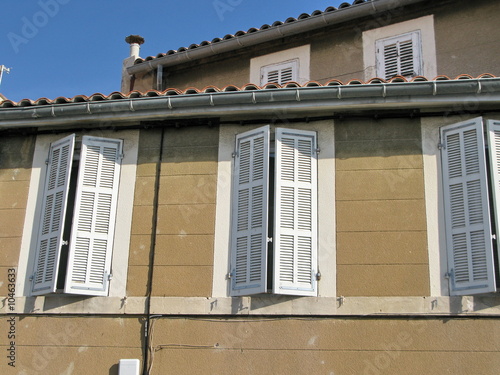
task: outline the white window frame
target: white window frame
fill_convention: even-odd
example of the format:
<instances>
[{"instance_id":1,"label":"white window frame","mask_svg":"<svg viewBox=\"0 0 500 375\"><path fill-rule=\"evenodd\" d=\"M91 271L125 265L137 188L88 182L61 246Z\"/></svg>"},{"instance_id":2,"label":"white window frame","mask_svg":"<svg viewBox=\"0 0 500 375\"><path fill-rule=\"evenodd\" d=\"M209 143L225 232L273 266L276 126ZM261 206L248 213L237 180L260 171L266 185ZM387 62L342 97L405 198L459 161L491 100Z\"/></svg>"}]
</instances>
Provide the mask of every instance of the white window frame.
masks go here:
<instances>
[{"instance_id":1,"label":"white window frame","mask_svg":"<svg viewBox=\"0 0 500 375\"><path fill-rule=\"evenodd\" d=\"M122 166L120 172L120 183L118 191L118 203L116 211L116 217L114 237L114 248L112 254L112 272L113 278L109 285L108 296L117 297L126 295L126 284L128 268L128 259L130 238L137 163L139 130L128 130L123 132L101 131L92 131L87 133L89 136L114 139L118 138L123 140L123 153ZM38 135L36 140L24 227L19 262L16 290L17 296L30 296L32 283L30 279L34 268L40 217L42 208L42 197L46 175L46 161L50 145L65 136L64 134L56 135ZM58 292L57 296L62 296Z\"/></svg>"},{"instance_id":2,"label":"white window frame","mask_svg":"<svg viewBox=\"0 0 500 375\"><path fill-rule=\"evenodd\" d=\"M317 163L318 169L318 220L318 231L317 235L318 243L318 262L321 279L318 283L318 297L336 297L336 253L335 208L335 165L334 128L331 121L324 120L307 124L286 124L286 128L300 129L317 132L317 139L320 150ZM231 271L230 257L231 235L231 214L232 204L231 200L233 173L233 160L232 155L234 151L235 137L239 134L251 128L242 129L241 126L225 126L220 128L216 216L214 251L213 297L229 297L231 292L229 275ZM271 298L272 294L260 294L261 298ZM272 133L276 127L271 126Z\"/></svg>"},{"instance_id":3,"label":"white window frame","mask_svg":"<svg viewBox=\"0 0 500 375\"><path fill-rule=\"evenodd\" d=\"M430 79L437 77L437 64L434 25L434 16L430 15L386 26L382 24L370 30L362 32L364 70L365 72L365 82L375 77L384 78L377 74L377 41L400 36L417 31L420 33L421 71L417 73Z\"/></svg>"},{"instance_id":4,"label":"white window frame","mask_svg":"<svg viewBox=\"0 0 500 375\"><path fill-rule=\"evenodd\" d=\"M310 61L311 49L310 45L306 45L297 47L253 58L250 61L250 75L249 79L250 83L257 84L262 86L269 82L262 78L266 76L266 72L275 68L282 69L289 66L294 70L293 74L294 78L293 80L300 84L306 84L310 79Z\"/></svg>"},{"instance_id":5,"label":"white window frame","mask_svg":"<svg viewBox=\"0 0 500 375\"><path fill-rule=\"evenodd\" d=\"M446 230L447 224L445 200L446 182L443 176L443 158L441 149L442 145L441 131L448 126L454 127L482 121L484 130L487 122L495 118L476 117L470 116L454 116L425 118L421 119L423 160L424 166L425 199L427 222L427 242L429 261L430 287L431 296L470 295L477 294L472 290L464 289L460 291L452 290L450 259L449 245L450 239L448 238L450 230ZM492 121L500 123L497 119Z\"/></svg>"},{"instance_id":6,"label":"white window frame","mask_svg":"<svg viewBox=\"0 0 500 375\"><path fill-rule=\"evenodd\" d=\"M282 85L292 81L296 82L298 79L299 61L297 58L292 60L283 62L264 66L261 68L260 85L263 86L268 83L276 83ZM277 73L277 79L269 78L272 73ZM291 78L284 78L284 75L287 70L291 72L286 74Z\"/></svg>"},{"instance_id":7,"label":"white window frame","mask_svg":"<svg viewBox=\"0 0 500 375\"><path fill-rule=\"evenodd\" d=\"M376 55L377 77L385 79L390 79L396 76L414 77L422 74L421 40L421 35L420 30L410 32L400 35L382 39L376 40ZM412 74L405 74L405 69L401 55L402 44L411 42L411 60ZM396 64L394 73L387 75L387 70L388 60L385 52L387 46L393 46L396 50L397 55L392 62L393 67Z\"/></svg>"}]
</instances>

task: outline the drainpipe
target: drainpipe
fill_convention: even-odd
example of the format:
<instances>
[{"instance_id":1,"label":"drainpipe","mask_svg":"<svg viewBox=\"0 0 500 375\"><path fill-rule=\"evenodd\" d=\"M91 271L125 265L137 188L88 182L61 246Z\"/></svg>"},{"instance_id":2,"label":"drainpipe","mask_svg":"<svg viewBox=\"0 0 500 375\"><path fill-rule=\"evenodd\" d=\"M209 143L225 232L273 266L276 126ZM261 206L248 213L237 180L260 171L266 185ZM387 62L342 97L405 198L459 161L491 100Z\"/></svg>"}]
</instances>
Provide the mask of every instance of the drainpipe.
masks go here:
<instances>
[{"instance_id":1,"label":"drainpipe","mask_svg":"<svg viewBox=\"0 0 500 375\"><path fill-rule=\"evenodd\" d=\"M133 82L135 79L135 75L128 73L127 69L134 65L135 60L140 57L140 46L145 42L144 38L138 35L130 35L125 38L125 40L130 46L130 56L123 61L122 73L121 92L127 93L133 90Z\"/></svg>"}]
</instances>

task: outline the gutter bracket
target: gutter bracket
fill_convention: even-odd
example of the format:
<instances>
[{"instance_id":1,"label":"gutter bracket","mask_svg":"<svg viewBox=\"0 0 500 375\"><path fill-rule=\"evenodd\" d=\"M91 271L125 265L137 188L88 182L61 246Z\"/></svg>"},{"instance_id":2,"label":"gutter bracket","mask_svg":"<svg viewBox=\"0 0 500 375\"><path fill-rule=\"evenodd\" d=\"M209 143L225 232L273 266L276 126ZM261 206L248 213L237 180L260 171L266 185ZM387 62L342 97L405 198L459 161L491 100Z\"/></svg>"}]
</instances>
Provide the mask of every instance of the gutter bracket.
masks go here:
<instances>
[{"instance_id":1,"label":"gutter bracket","mask_svg":"<svg viewBox=\"0 0 500 375\"><path fill-rule=\"evenodd\" d=\"M387 85L385 84L383 84L383 92L382 97L385 98L386 98L387 94Z\"/></svg>"},{"instance_id":2,"label":"gutter bracket","mask_svg":"<svg viewBox=\"0 0 500 375\"><path fill-rule=\"evenodd\" d=\"M92 115L92 113L90 108L90 104L91 103L87 102L87 113L91 115Z\"/></svg>"},{"instance_id":3,"label":"gutter bracket","mask_svg":"<svg viewBox=\"0 0 500 375\"><path fill-rule=\"evenodd\" d=\"M33 118L39 118L40 117L37 113L37 111L35 107L33 114L32 115Z\"/></svg>"},{"instance_id":4,"label":"gutter bracket","mask_svg":"<svg viewBox=\"0 0 500 375\"><path fill-rule=\"evenodd\" d=\"M254 92L252 92L252 102L253 104L257 104L256 95L256 93Z\"/></svg>"},{"instance_id":5,"label":"gutter bracket","mask_svg":"<svg viewBox=\"0 0 500 375\"><path fill-rule=\"evenodd\" d=\"M300 92L297 88L296 93L296 99L299 103L301 101L300 94Z\"/></svg>"},{"instance_id":6,"label":"gutter bracket","mask_svg":"<svg viewBox=\"0 0 500 375\"><path fill-rule=\"evenodd\" d=\"M54 107L54 105L52 105L51 108L51 113L52 117L56 117Z\"/></svg>"},{"instance_id":7,"label":"gutter bracket","mask_svg":"<svg viewBox=\"0 0 500 375\"><path fill-rule=\"evenodd\" d=\"M437 95L437 81L433 81L433 96Z\"/></svg>"},{"instance_id":8,"label":"gutter bracket","mask_svg":"<svg viewBox=\"0 0 500 375\"><path fill-rule=\"evenodd\" d=\"M340 99L342 98L342 90L340 86L339 85L338 90L337 98Z\"/></svg>"},{"instance_id":9,"label":"gutter bracket","mask_svg":"<svg viewBox=\"0 0 500 375\"><path fill-rule=\"evenodd\" d=\"M130 99L129 104L129 108L131 112L135 112L135 110L133 106L133 101L134 100Z\"/></svg>"},{"instance_id":10,"label":"gutter bracket","mask_svg":"<svg viewBox=\"0 0 500 375\"><path fill-rule=\"evenodd\" d=\"M213 98L213 96L211 93L210 98L210 106L215 106Z\"/></svg>"},{"instance_id":11,"label":"gutter bracket","mask_svg":"<svg viewBox=\"0 0 500 375\"><path fill-rule=\"evenodd\" d=\"M168 100L167 104L169 109L172 110L173 108L173 107L171 103L171 97L168 97Z\"/></svg>"},{"instance_id":12,"label":"gutter bracket","mask_svg":"<svg viewBox=\"0 0 500 375\"><path fill-rule=\"evenodd\" d=\"M480 80L476 81L478 82L478 87L477 94L481 94L482 92L482 85Z\"/></svg>"}]
</instances>

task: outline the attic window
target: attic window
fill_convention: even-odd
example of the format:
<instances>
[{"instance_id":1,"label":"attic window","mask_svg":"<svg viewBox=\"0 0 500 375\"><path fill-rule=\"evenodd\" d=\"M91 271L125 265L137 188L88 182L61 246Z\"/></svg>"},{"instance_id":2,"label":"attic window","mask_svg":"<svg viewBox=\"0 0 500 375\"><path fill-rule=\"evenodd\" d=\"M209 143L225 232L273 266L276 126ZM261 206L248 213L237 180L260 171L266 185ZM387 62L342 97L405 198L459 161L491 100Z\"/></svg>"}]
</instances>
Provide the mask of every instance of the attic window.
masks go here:
<instances>
[{"instance_id":1,"label":"attic window","mask_svg":"<svg viewBox=\"0 0 500 375\"><path fill-rule=\"evenodd\" d=\"M287 83L291 81L298 81L298 72L299 64L298 59L292 60L264 66L261 69L261 77L260 81L261 87L268 83L276 83L282 85Z\"/></svg>"},{"instance_id":2,"label":"attic window","mask_svg":"<svg viewBox=\"0 0 500 375\"><path fill-rule=\"evenodd\" d=\"M384 39L380 39L376 41L376 54L377 76L385 79L389 79L396 76L413 77L422 74L421 47L421 39L420 30Z\"/></svg>"}]
</instances>

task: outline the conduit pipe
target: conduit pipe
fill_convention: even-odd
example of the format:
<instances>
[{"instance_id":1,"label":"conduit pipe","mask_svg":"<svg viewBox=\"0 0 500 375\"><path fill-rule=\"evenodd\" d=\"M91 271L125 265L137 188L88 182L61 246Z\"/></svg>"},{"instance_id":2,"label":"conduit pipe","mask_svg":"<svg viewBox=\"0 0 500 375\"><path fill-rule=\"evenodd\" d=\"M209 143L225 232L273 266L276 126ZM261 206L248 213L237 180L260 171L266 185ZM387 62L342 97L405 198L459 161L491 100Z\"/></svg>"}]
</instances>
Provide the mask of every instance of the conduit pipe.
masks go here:
<instances>
[{"instance_id":1,"label":"conduit pipe","mask_svg":"<svg viewBox=\"0 0 500 375\"><path fill-rule=\"evenodd\" d=\"M361 17L372 16L388 11L390 12L402 7L425 1L426 0L373 0L360 4L352 5L346 8L335 10L337 11L327 12L308 18L277 26L225 40L191 49L165 56L142 62L127 68L129 75L146 72L155 69L160 65L164 67L168 67L207 57L248 47L286 37L318 29L330 25L338 24L354 20Z\"/></svg>"},{"instance_id":2,"label":"conduit pipe","mask_svg":"<svg viewBox=\"0 0 500 375\"><path fill-rule=\"evenodd\" d=\"M500 78L484 78L448 81L425 81L421 82L310 87L210 93L203 93L188 95L162 95L149 97L121 99L105 99L97 101L7 108L0 108L0 129L68 125L107 121L116 125L120 122L125 122L164 119L176 119L218 117L247 118L269 116L273 116L279 113L292 117L296 115L319 115L355 111L359 112L376 110L405 109L456 111L464 108L475 109L499 109L500 97Z\"/></svg>"}]
</instances>

